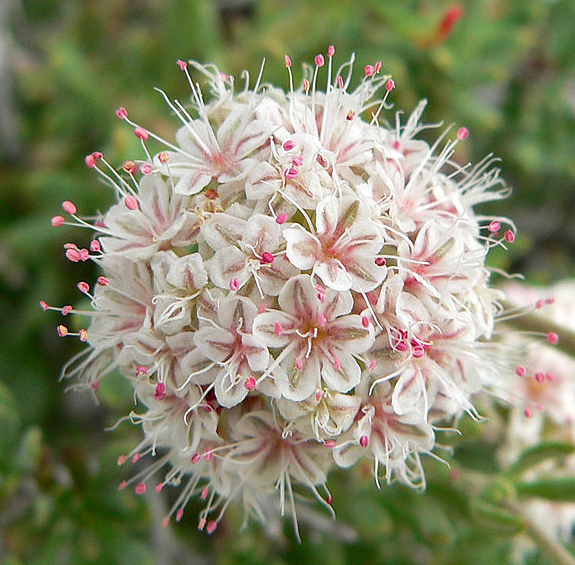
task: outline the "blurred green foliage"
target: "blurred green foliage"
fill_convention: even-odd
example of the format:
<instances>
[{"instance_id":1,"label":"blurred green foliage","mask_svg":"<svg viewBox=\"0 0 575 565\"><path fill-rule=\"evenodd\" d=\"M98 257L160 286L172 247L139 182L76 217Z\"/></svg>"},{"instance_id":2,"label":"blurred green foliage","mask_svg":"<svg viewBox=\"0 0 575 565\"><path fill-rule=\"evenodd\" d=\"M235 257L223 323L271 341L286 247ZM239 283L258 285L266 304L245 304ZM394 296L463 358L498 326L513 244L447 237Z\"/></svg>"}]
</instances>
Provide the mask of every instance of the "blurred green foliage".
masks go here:
<instances>
[{"instance_id":1,"label":"blurred green foliage","mask_svg":"<svg viewBox=\"0 0 575 565\"><path fill-rule=\"evenodd\" d=\"M38 564L267 563L275 565L294 563L390 563L464 564L509 562L509 536L522 529L481 481L497 481L501 474L492 458L496 445L481 439L482 425L469 423L463 439L456 441L457 466L452 470L433 460L425 462L430 483L425 496L397 486L377 492L368 468L334 475L331 484L341 526L313 516L302 519L303 544L295 544L288 524L275 538L265 534L256 524L238 533L243 517L239 508L230 510L224 526L211 538L195 532L195 518L185 518L179 526L159 533L157 500L145 500L115 487L126 474L116 469L115 459L138 442L139 431L126 423L110 435L102 430L131 409L132 397L116 375L103 382L99 407L89 395L64 394L65 384L57 381L61 365L80 348L72 341L56 337L57 315L43 314L37 304L42 299L58 305L78 301L74 283L95 278L92 266L66 263L61 245L69 240L87 243L89 236L67 228L51 229L50 220L64 199L73 199L82 212L106 208L111 198L82 164L84 155L98 148L116 165L139 153L135 138L113 115L117 106L125 105L141 124L169 138L177 127L154 85L183 100L189 92L174 62L180 57L215 63L238 78L243 68L254 78L265 55L265 80L287 87L283 56L289 53L299 78L298 62L308 61L334 43L340 63L355 51L358 78L365 64L382 60L384 71L392 74L398 87L392 94L396 107L410 111L422 97L430 100L425 121L468 126L471 138L457 149L460 161L477 160L490 151L502 158L503 175L515 189L514 196L496 210L517 220L521 236L511 252L493 259L498 266L525 272L531 281L544 283L573 274L575 187L575 3L571 0L462 0L463 17L442 35L441 23L454 4L439 0L343 0L327 3L305 0L206 1L202 0L7 0L0 11L0 80L5 86L0 102L0 321L3 331L0 358L0 564ZM519 489L532 497L566 487L547 483L541 485L522 483ZM534 553L532 563L547 563L545 558ZM457 470L469 482L453 480ZM186 515L195 516L193 503Z\"/></svg>"}]
</instances>

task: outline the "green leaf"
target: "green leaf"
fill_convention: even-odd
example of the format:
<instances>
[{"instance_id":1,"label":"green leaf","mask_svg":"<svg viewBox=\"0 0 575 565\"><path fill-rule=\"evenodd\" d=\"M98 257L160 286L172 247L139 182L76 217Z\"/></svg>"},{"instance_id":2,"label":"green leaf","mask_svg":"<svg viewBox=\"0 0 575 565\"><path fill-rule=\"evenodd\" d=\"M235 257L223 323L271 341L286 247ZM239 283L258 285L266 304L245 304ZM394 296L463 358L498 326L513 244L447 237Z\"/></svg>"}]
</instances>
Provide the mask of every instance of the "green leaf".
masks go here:
<instances>
[{"instance_id":1,"label":"green leaf","mask_svg":"<svg viewBox=\"0 0 575 565\"><path fill-rule=\"evenodd\" d=\"M516 490L519 495L537 497L559 502L575 502L575 477L561 477L559 478L549 478L526 482L520 482L515 485Z\"/></svg>"},{"instance_id":2,"label":"green leaf","mask_svg":"<svg viewBox=\"0 0 575 565\"><path fill-rule=\"evenodd\" d=\"M509 471L509 475L513 477L518 477L526 471L534 467L548 459L566 457L575 453L575 445L570 443L556 442L549 442L536 445L525 450L514 464Z\"/></svg>"},{"instance_id":3,"label":"green leaf","mask_svg":"<svg viewBox=\"0 0 575 565\"><path fill-rule=\"evenodd\" d=\"M526 526L523 519L519 516L501 507L486 501L479 498L471 501L470 506L472 515L476 523L480 526L501 535L507 535L512 536L524 530Z\"/></svg>"}]
</instances>

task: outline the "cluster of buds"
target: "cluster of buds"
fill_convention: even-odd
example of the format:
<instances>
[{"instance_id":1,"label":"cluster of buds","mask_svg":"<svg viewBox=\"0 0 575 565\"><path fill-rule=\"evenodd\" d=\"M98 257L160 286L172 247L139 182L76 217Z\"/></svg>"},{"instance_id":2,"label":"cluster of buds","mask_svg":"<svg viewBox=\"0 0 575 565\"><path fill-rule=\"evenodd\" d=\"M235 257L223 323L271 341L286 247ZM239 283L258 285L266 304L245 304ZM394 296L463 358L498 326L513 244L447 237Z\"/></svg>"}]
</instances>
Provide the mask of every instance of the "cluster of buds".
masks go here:
<instances>
[{"instance_id":1,"label":"cluster of buds","mask_svg":"<svg viewBox=\"0 0 575 565\"><path fill-rule=\"evenodd\" d=\"M468 129L446 130L432 146L419 138L423 101L405 122L398 113L393 126L381 121L395 84L378 63L367 65L358 87L350 88L353 58L336 70L332 65L335 49L331 47L305 69L301 87L294 88L291 59L285 58L290 87L287 92L260 82L240 88L216 67L177 61L191 88L191 109L161 93L182 125L171 143L131 120L125 108L116 111L141 142L145 158L114 169L98 151L86 157L86 165L99 174L117 195L117 203L95 221L82 218L71 201L63 204L65 216L53 217L53 226L68 224L89 228L97 235L86 250L68 243L65 255L72 261L94 260L103 272L92 295L86 282L78 286L91 299L90 326L78 334L89 346L65 366L63 373L96 388L104 375L117 368L132 382L139 407L131 419L142 426L143 442L118 462L151 458L151 465L122 484L144 493L162 467L166 477L154 489L187 481L164 523L182 517L187 501L196 494L207 503L199 518L199 528L213 533L229 502L237 498L256 516L264 518L270 496L277 496L281 512L296 516L295 493L307 488L330 512L333 500L325 483L331 466L349 467L359 460L371 460L377 482L395 480L419 488L425 484L420 455L433 453L438 429L466 414L476 417L472 396L513 375L518 362L493 335L503 293L490 287L486 258L490 248L513 243L516 229L506 218L477 215L473 206L509 194L491 155L472 167L453 160L454 147L468 137ZM191 67L207 77L212 95L208 103L190 73ZM325 92L317 88L319 79L327 81ZM64 315L74 311L67 305L59 310Z\"/></svg>"}]
</instances>

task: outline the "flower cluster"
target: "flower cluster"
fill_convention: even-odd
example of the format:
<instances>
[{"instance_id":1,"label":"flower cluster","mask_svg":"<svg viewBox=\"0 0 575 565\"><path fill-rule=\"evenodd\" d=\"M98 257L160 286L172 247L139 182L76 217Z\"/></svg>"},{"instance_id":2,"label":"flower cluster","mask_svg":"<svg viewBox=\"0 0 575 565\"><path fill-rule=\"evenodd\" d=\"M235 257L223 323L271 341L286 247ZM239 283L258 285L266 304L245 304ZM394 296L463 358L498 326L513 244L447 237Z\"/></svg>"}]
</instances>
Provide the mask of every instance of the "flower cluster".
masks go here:
<instances>
[{"instance_id":1,"label":"flower cluster","mask_svg":"<svg viewBox=\"0 0 575 565\"><path fill-rule=\"evenodd\" d=\"M118 202L94 222L79 215L73 202L62 203L66 216L54 216L53 225L71 224L92 229L97 236L86 249L66 243L66 255L72 262L94 260L103 272L93 290L83 281L77 287L92 300L91 325L76 334L90 346L65 367L63 376L76 377L96 390L101 377L117 368L132 382L140 409L131 418L142 426L144 441L119 462L150 456L153 464L120 486L135 484L136 493L145 492L158 469L167 467L165 478L156 488L187 481L170 512L178 520L194 494L207 501L198 526L213 533L229 501L238 498L254 513L263 518L267 494L277 490L281 511L295 515L295 492L305 486L329 509L333 503L325 482L331 466L348 467L361 459L371 460L377 482L397 480L415 487L425 486L420 456L434 451L436 429L466 412L475 417L472 394L490 388L505 373L514 374L514 360L493 353L500 347L493 334L501 293L491 288L485 261L489 248L514 242L515 227L505 219L476 215L474 205L509 194L490 156L473 167L453 160L454 147L469 135L463 126L450 138L449 128L432 146L419 138L424 101L405 122L398 113L393 126L382 122L395 81L381 73L381 62L366 66L360 85L350 88L353 58L335 71L332 46L305 70L301 87L295 88L289 56L285 58L291 88L287 92L261 82L238 89L233 79L212 66L177 61L192 90L190 106L162 96L182 124L171 143L132 121L124 107L116 111L141 141L145 158L114 169L98 151L86 157L86 165L100 174L115 192ZM208 103L191 74L191 67L207 77L213 95ZM57 309L42 302L44 308L73 314L72 305ZM316 85L327 76L325 92ZM61 324L59 335L73 335Z\"/></svg>"}]
</instances>

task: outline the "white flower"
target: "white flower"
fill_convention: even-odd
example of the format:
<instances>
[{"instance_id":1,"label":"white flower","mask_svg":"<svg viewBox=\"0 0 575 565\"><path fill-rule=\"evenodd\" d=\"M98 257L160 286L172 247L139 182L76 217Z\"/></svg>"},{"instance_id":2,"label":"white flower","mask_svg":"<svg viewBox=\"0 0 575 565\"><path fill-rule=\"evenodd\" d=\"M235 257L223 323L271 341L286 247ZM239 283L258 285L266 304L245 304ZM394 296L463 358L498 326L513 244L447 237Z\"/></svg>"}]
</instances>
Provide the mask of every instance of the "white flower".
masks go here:
<instances>
[{"instance_id":1,"label":"white flower","mask_svg":"<svg viewBox=\"0 0 575 565\"><path fill-rule=\"evenodd\" d=\"M375 476L420 487L425 484L421 455L434 451L436 421L456 422L464 410L474 417L473 395L484 390L499 391L515 369L513 357L494 331L502 294L490 288L485 259L490 246L511 244L515 229L507 220L476 215L473 205L508 194L489 157L475 166L461 166L452 159L456 144L468 136L464 127L450 140L448 131L432 146L418 139L423 102L403 124L398 112L394 128L380 124L395 83L374 64L356 89L350 89L352 60L335 70L330 46L325 94L317 86L327 59L319 54L300 88L294 88L290 59L285 59L291 84L288 93L268 85L235 91L234 81L214 66L191 65L208 79L213 99L206 102L185 61L178 62L191 88L191 106L164 98L181 123L173 141L165 140L131 120L123 107L116 112L142 142L145 159L126 162L119 172L96 151L85 162L114 190L118 202L94 221L79 215L73 202L62 203L66 215L52 218L54 227L68 223L93 230L98 236L85 248L66 243L66 257L75 263L92 259L104 270L93 293L86 282L77 287L91 300L90 326L72 334L62 323L57 333L77 336L89 346L63 369L64 376L75 376L95 390L106 373L118 368L133 385L139 406L130 419L142 425L144 439L128 456L136 460L149 454L154 463L129 480L141 494L160 468L167 467L165 478L156 488L187 481L169 514L179 520L189 499L197 494L207 502L197 525L212 534L231 500L240 500L262 520L264 501L278 489L282 514L287 503L295 520L295 493L305 487L329 509L332 495L322 495L330 466L348 467L360 458L373 461ZM69 304L59 309L42 302L43 309L82 315ZM154 156L148 149L149 137L166 147ZM501 223L508 227L500 238Z\"/></svg>"}]
</instances>

